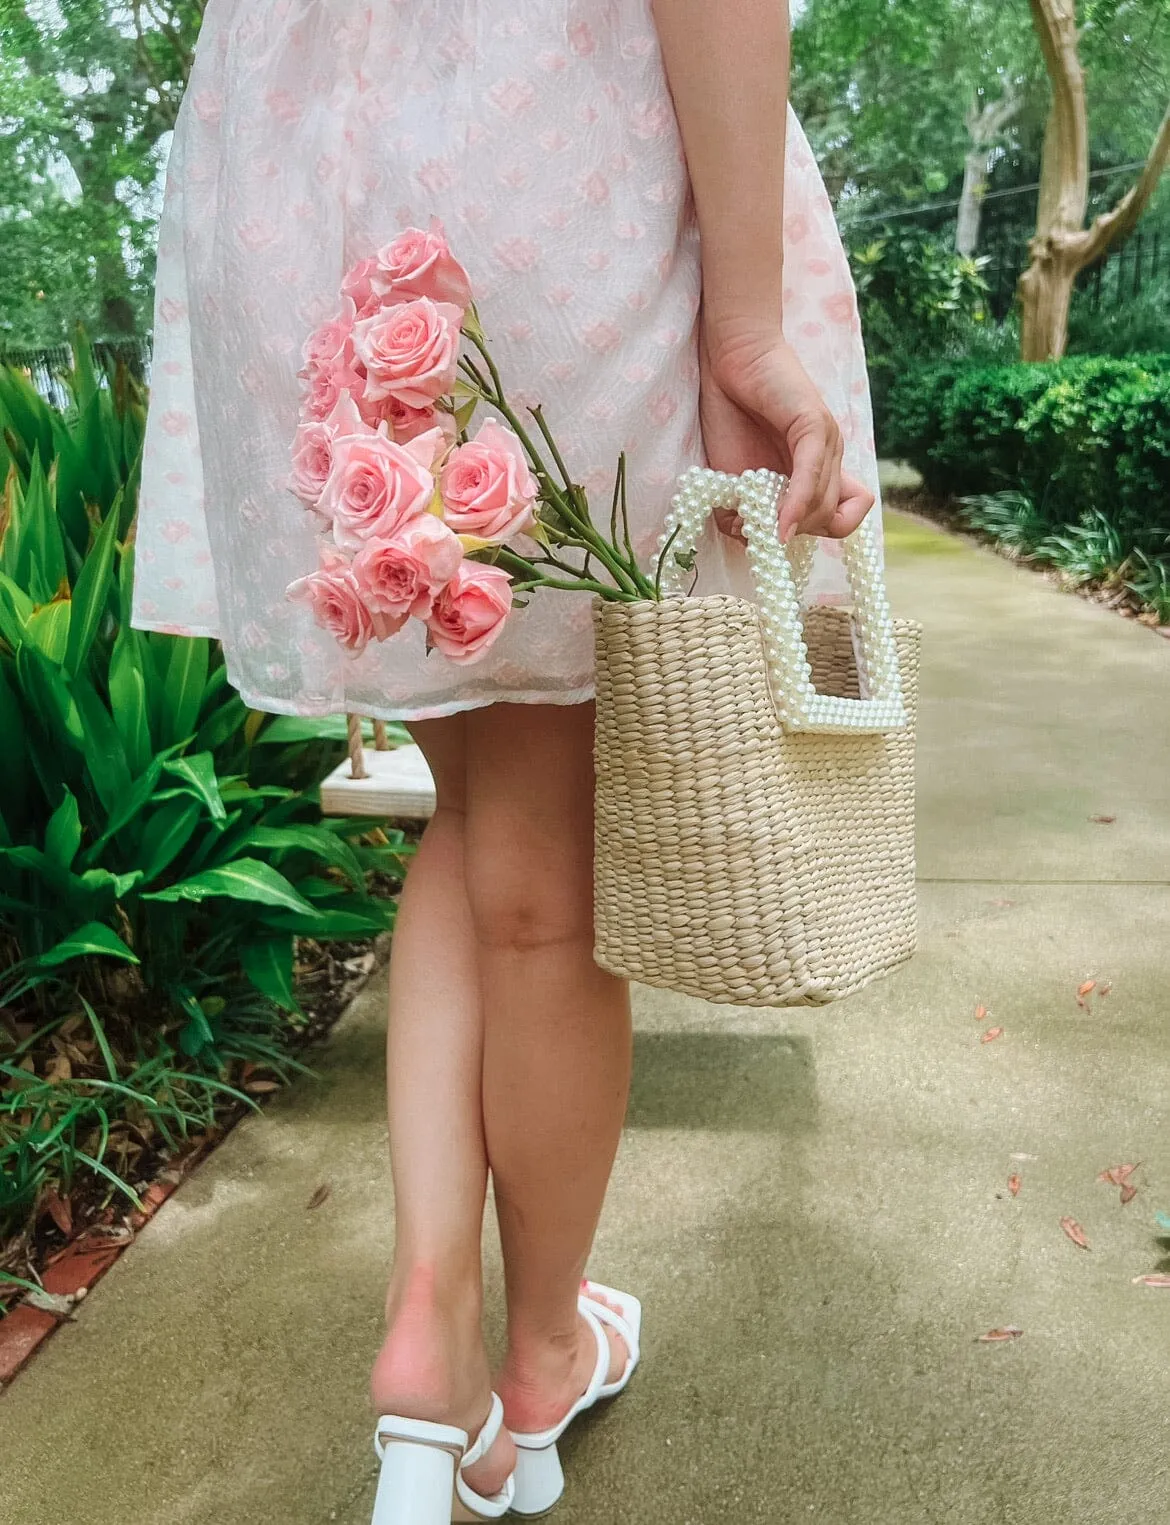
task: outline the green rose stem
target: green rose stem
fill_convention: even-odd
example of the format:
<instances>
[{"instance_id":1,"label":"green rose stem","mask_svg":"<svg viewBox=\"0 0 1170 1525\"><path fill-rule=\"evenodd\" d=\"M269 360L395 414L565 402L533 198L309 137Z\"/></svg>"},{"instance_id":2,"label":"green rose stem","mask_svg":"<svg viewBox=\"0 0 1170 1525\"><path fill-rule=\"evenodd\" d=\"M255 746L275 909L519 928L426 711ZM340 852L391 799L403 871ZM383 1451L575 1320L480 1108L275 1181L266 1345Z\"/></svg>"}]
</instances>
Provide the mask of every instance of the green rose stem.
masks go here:
<instances>
[{"instance_id":1,"label":"green rose stem","mask_svg":"<svg viewBox=\"0 0 1170 1525\"><path fill-rule=\"evenodd\" d=\"M590 578L550 578L540 571L540 563L532 561L503 546L496 546L489 552L485 550L482 554L490 559L492 563L520 578L514 584L514 590L521 593L542 587L591 592L612 601L637 602L642 596L637 592L616 590L611 586Z\"/></svg>"},{"instance_id":2,"label":"green rose stem","mask_svg":"<svg viewBox=\"0 0 1170 1525\"><path fill-rule=\"evenodd\" d=\"M654 598L654 586L639 569L630 541L627 520L625 537L627 557L622 557L615 544L608 544L593 525L585 496L572 480L539 407L531 410L566 484L566 492L554 481L542 456L506 399L498 369L480 334L477 321L464 330L487 366L490 382L468 356L461 357L460 365L471 378L483 399L499 409L517 434L555 510L580 538L579 546L604 564L622 592L644 598ZM621 476L624 520L624 464L618 468Z\"/></svg>"}]
</instances>

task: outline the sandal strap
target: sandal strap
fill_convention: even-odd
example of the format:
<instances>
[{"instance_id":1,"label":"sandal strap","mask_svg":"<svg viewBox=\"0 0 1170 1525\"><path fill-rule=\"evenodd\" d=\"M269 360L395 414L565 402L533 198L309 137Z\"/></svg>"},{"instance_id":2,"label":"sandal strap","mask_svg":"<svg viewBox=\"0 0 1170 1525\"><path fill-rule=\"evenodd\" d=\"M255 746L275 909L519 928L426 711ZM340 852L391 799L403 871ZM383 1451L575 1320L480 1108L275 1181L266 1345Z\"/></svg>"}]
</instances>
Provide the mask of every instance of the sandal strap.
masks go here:
<instances>
[{"instance_id":1,"label":"sandal strap","mask_svg":"<svg viewBox=\"0 0 1170 1525\"><path fill-rule=\"evenodd\" d=\"M456 1477L456 1492L467 1509L485 1519L501 1518L511 1507L515 1492L514 1474L510 1474L503 1487L493 1496L489 1498L477 1493L464 1479L464 1470L482 1460L490 1451L502 1430L504 1415L502 1400L494 1391L489 1415L472 1446L463 1454Z\"/></svg>"},{"instance_id":2,"label":"sandal strap","mask_svg":"<svg viewBox=\"0 0 1170 1525\"><path fill-rule=\"evenodd\" d=\"M465 1468L474 1465L484 1457L495 1443L503 1424L504 1411L502 1401L494 1391L491 1396L491 1405L488 1417L481 1428L475 1441L463 1455L462 1464Z\"/></svg>"},{"instance_id":3,"label":"sandal strap","mask_svg":"<svg viewBox=\"0 0 1170 1525\"><path fill-rule=\"evenodd\" d=\"M460 1462L465 1454L468 1438L466 1432L458 1427L411 1419L396 1415L382 1415L377 1422L374 1439L374 1448L378 1458L383 1459L388 1441L398 1441L428 1446L445 1451Z\"/></svg>"},{"instance_id":4,"label":"sandal strap","mask_svg":"<svg viewBox=\"0 0 1170 1525\"><path fill-rule=\"evenodd\" d=\"M639 1355L639 1342L630 1323L615 1310L603 1303L594 1301L586 1296L583 1300L587 1302L592 1312L601 1323L610 1327L622 1338L627 1350L627 1358L625 1370L629 1370L637 1362Z\"/></svg>"}]
</instances>

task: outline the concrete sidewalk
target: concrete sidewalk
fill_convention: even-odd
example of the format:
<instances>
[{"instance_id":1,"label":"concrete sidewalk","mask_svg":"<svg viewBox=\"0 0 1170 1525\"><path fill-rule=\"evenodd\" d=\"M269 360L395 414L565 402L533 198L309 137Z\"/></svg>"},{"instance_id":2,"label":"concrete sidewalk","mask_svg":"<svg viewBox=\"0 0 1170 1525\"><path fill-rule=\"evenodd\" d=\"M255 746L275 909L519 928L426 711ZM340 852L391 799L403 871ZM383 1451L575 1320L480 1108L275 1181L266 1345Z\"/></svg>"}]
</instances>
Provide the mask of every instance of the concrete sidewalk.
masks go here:
<instances>
[{"instance_id":1,"label":"concrete sidewalk","mask_svg":"<svg viewBox=\"0 0 1170 1525\"><path fill-rule=\"evenodd\" d=\"M621 1403L576 1427L564 1447L569 1488L556 1517L564 1525L795 1525L1155 1525L1168 1512L1170 1293L1131 1284L1159 1264L1153 1210L1170 1207L1168 979L1170 975L1170 643L935 530L890 516L890 566L894 605L927 625L920 759L922 952L907 970L838 1008L777 1013L716 1009L649 991L639 993L637 1074L628 1130L593 1266L646 1298L646 1365ZM367 1525L376 1468L364 1398L392 1236L381 1099L382 995L375 987L357 1004L320 1057L319 1074L240 1127L170 1202L0 1403L0 1521L14 1525ZM1137 1160L1138 1196L1125 1207L1098 1171ZM1108 998L1084 1012L1074 998L1086 976L1113 981ZM1005 1034L983 1045L973 1009L981 1001ZM1025 1330L1010 1344L976 1344L976 1335L1005 1324ZM1066 1214L1083 1223L1091 1248L1077 1249L1059 1227ZM498 1309L499 1275L493 1251L488 1298ZM313 1212L305 1204L324 1181L332 1195Z\"/></svg>"}]
</instances>

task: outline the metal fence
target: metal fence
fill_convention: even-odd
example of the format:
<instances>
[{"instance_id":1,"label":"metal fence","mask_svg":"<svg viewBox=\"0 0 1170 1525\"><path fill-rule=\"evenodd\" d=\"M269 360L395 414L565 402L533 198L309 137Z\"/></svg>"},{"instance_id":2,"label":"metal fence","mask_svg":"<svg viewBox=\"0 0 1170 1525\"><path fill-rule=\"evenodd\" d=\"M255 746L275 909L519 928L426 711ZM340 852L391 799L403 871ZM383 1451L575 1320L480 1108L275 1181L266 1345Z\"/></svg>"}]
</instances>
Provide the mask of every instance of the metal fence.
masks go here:
<instances>
[{"instance_id":1,"label":"metal fence","mask_svg":"<svg viewBox=\"0 0 1170 1525\"><path fill-rule=\"evenodd\" d=\"M1137 298L1146 287L1161 279L1170 282L1170 222L1139 226L1127 240L1081 271L1076 285L1085 295L1093 311L1106 307L1119 307ZM993 238L979 251L989 259L983 273L989 288L989 305L995 317L1000 320L1012 309L1019 277L1028 262L1027 242L1019 239L997 240Z\"/></svg>"},{"instance_id":2,"label":"metal fence","mask_svg":"<svg viewBox=\"0 0 1170 1525\"><path fill-rule=\"evenodd\" d=\"M0 345L0 365L8 365L27 371L34 386L40 395L60 409L69 402L69 392L63 378L73 369L74 360L71 345L63 343L55 346L39 348ZM95 363L107 380L119 361L123 362L138 380L150 384L151 344L148 336L96 341L91 346Z\"/></svg>"}]
</instances>

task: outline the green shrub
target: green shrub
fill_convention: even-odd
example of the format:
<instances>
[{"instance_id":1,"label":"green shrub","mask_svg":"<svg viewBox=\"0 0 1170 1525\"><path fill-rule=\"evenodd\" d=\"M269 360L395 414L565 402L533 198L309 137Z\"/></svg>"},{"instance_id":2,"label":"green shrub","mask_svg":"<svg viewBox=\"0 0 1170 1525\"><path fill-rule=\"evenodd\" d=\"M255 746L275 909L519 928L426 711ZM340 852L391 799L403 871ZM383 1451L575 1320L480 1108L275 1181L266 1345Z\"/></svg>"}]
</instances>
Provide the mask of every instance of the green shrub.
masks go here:
<instances>
[{"instance_id":1,"label":"green shrub","mask_svg":"<svg viewBox=\"0 0 1170 1525\"><path fill-rule=\"evenodd\" d=\"M936 495L961 497L965 521L1021 554L1057 566L1074 582L1123 582L1136 598L1160 615L1170 607L1170 355L1146 355L1125 359L1072 357L1053 363L991 367L931 366L904 374L889 399L884 449L912 461Z\"/></svg>"},{"instance_id":2,"label":"green shrub","mask_svg":"<svg viewBox=\"0 0 1170 1525\"><path fill-rule=\"evenodd\" d=\"M942 240L919 230L887 224L876 235L871 226L847 233L847 246L866 346L875 421L879 439L886 433L887 400L899 377L909 368L935 362L1002 362L1018 353L1018 336L1013 323L998 325L989 318L982 270L988 261L961 256Z\"/></svg>"},{"instance_id":3,"label":"green shrub","mask_svg":"<svg viewBox=\"0 0 1170 1525\"><path fill-rule=\"evenodd\" d=\"M1170 523L1170 356L1144 356L1122 361L1098 357L994 367L932 366L906 372L892 389L882 450L909 459L923 474L932 490L944 494L980 494L1011 488L1026 492L1053 525L1074 522L1082 511L1094 508L1140 535Z\"/></svg>"},{"instance_id":4,"label":"green shrub","mask_svg":"<svg viewBox=\"0 0 1170 1525\"><path fill-rule=\"evenodd\" d=\"M128 1141L148 1130L170 1140L208 1118L234 1064L283 1065L281 1029L298 1011L294 982L294 940L365 937L389 926L393 906L367 891L370 871L399 872L401 839L370 843L371 821L322 821L313 788L343 750L334 726L251 713L231 690L217 643L131 629L132 527L144 421L143 396L124 372L103 387L79 347L69 416L47 407L19 373L0 371L0 434L7 472L0 512L0 960L0 1234L29 1217L46 1187L66 1184L77 1168L119 1183ZM31 1055L49 1033L55 1046L51 1072L37 1073Z\"/></svg>"}]
</instances>

